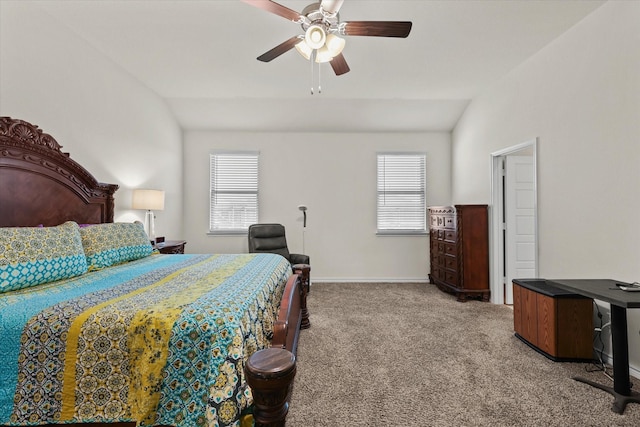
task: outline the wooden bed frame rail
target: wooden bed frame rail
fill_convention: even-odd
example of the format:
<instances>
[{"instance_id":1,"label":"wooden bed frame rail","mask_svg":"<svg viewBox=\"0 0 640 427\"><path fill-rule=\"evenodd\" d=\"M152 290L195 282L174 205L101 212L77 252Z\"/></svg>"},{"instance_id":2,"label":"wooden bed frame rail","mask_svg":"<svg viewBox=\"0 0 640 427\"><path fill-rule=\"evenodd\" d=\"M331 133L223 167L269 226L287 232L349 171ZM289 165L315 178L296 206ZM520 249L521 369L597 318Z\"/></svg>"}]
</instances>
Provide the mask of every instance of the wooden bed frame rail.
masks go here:
<instances>
[{"instance_id":1,"label":"wooden bed frame rail","mask_svg":"<svg viewBox=\"0 0 640 427\"><path fill-rule=\"evenodd\" d=\"M254 409L253 414L256 427L284 427L296 369L296 353L300 328L305 314L301 307L306 304L306 291L298 274L293 274L288 280L284 291L278 316L274 326L274 334L270 348L260 350L252 355L245 366L245 376L248 383L251 388L254 401Z\"/></svg>"},{"instance_id":2,"label":"wooden bed frame rail","mask_svg":"<svg viewBox=\"0 0 640 427\"><path fill-rule=\"evenodd\" d=\"M301 302L303 298L304 289L301 285L300 277L296 273L290 277L284 292L278 317L274 325L273 337L271 346L275 348L284 348L296 355L298 340L298 334L294 332L300 330L300 326L302 322L302 317Z\"/></svg>"}]
</instances>

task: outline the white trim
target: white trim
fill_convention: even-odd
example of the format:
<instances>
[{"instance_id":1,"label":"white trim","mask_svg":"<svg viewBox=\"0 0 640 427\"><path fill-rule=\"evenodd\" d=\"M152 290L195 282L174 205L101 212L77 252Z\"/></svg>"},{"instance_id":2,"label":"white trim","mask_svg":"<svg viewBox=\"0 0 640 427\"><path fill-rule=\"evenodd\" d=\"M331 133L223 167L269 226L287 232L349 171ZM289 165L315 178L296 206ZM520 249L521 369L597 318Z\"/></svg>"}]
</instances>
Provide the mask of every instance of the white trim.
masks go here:
<instances>
[{"instance_id":1,"label":"white trim","mask_svg":"<svg viewBox=\"0 0 640 427\"><path fill-rule=\"evenodd\" d=\"M640 379L640 370L639 370L635 368L630 365L629 369L630 373L630 375L638 379Z\"/></svg>"},{"instance_id":2,"label":"white trim","mask_svg":"<svg viewBox=\"0 0 640 427\"><path fill-rule=\"evenodd\" d=\"M529 148L533 148L533 167L534 181L536 188L534 192L534 208L536 213L535 232L535 247L536 257L535 268L536 274L539 274L538 262L539 258L539 249L537 189L537 147L538 139L537 137L520 144L496 151L490 154L491 167L491 205L489 209L490 221L490 228L489 239L490 249L489 253L490 259L490 280L491 302L495 304L504 304L504 291L502 288L503 283L504 260L495 254L502 254L504 244L502 238L502 225L500 222L500 213L503 208L503 201L501 196L502 184L502 169L499 164L504 156Z\"/></svg>"},{"instance_id":3,"label":"white trim","mask_svg":"<svg viewBox=\"0 0 640 427\"><path fill-rule=\"evenodd\" d=\"M537 137L519 144L496 151L490 154L493 157L502 156L514 153L527 148L532 147L534 148L534 154L538 139Z\"/></svg>"},{"instance_id":4,"label":"white trim","mask_svg":"<svg viewBox=\"0 0 640 427\"><path fill-rule=\"evenodd\" d=\"M629 366L629 375L635 378L640 379L640 369L637 368L630 365ZM605 352L602 353L603 358L603 362L611 367L613 364L613 359L612 355Z\"/></svg>"},{"instance_id":5,"label":"white trim","mask_svg":"<svg viewBox=\"0 0 640 427\"><path fill-rule=\"evenodd\" d=\"M347 278L332 278L328 277L318 278L312 276L312 286L319 283L422 283L429 284L428 278L421 277L417 278Z\"/></svg>"}]
</instances>

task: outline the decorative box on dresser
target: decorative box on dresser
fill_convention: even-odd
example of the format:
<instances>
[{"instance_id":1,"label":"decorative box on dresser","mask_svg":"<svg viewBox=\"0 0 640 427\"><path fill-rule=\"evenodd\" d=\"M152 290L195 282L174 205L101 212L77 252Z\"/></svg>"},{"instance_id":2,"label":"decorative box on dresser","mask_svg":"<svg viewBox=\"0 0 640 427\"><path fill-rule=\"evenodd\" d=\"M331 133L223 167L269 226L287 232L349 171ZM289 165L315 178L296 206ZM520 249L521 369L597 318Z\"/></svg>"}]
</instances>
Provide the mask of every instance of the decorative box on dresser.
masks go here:
<instances>
[{"instance_id":1,"label":"decorative box on dresser","mask_svg":"<svg viewBox=\"0 0 640 427\"><path fill-rule=\"evenodd\" d=\"M458 301L465 301L470 298L479 298L487 302L490 296L489 275L488 214L488 205L456 205L454 206L434 206L428 208L430 233L430 269L429 280L441 290L457 295Z\"/></svg>"}]
</instances>

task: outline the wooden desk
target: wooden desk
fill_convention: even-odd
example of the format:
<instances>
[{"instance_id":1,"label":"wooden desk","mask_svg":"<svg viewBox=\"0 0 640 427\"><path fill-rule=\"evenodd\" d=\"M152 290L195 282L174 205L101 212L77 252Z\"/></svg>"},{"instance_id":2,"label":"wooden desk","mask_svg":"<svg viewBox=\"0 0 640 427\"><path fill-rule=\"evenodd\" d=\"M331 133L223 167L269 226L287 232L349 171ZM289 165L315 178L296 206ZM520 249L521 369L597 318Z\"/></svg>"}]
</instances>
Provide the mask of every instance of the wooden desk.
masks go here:
<instances>
[{"instance_id":1,"label":"wooden desk","mask_svg":"<svg viewBox=\"0 0 640 427\"><path fill-rule=\"evenodd\" d=\"M631 390L631 384L629 378L629 363L626 308L640 308L640 292L624 292L615 285L623 282L606 279L576 279L574 280L547 280L554 286L595 299L609 303L611 310L611 321L614 381L614 386L610 387L579 377L574 377L574 379L605 391L613 395L615 399L612 406L612 411L622 414L629 402L640 403L640 393Z\"/></svg>"}]
</instances>

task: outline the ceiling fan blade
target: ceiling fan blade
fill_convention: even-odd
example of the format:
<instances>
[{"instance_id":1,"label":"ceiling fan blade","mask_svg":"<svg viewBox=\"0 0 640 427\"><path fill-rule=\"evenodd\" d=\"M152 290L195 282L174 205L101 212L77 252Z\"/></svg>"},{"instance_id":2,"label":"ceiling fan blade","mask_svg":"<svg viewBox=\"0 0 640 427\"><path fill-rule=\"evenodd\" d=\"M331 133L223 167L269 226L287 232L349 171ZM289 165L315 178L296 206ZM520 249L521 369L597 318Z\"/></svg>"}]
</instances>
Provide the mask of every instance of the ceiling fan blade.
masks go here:
<instances>
[{"instance_id":1,"label":"ceiling fan blade","mask_svg":"<svg viewBox=\"0 0 640 427\"><path fill-rule=\"evenodd\" d=\"M350 36L368 36L391 37L395 37L406 38L410 33L412 26L412 22L408 21L348 21L341 24L341 33Z\"/></svg>"},{"instance_id":2,"label":"ceiling fan blade","mask_svg":"<svg viewBox=\"0 0 640 427\"><path fill-rule=\"evenodd\" d=\"M241 0L244 2L251 5L266 11L280 16L290 20L294 22L298 22L301 18L301 14L280 4L270 0Z\"/></svg>"},{"instance_id":3,"label":"ceiling fan blade","mask_svg":"<svg viewBox=\"0 0 640 427\"><path fill-rule=\"evenodd\" d=\"M274 59L292 49L301 40L300 36L295 36L266 52L257 58L260 61L265 62L269 62Z\"/></svg>"},{"instance_id":4,"label":"ceiling fan blade","mask_svg":"<svg viewBox=\"0 0 640 427\"><path fill-rule=\"evenodd\" d=\"M341 53L336 56L330 61L331 66L336 75L339 76L346 73L350 71L350 69L342 53Z\"/></svg>"},{"instance_id":5,"label":"ceiling fan blade","mask_svg":"<svg viewBox=\"0 0 640 427\"><path fill-rule=\"evenodd\" d=\"M345 0L322 0L321 3L321 8L326 12L332 14L338 13L338 12L342 5L344 1Z\"/></svg>"}]
</instances>

